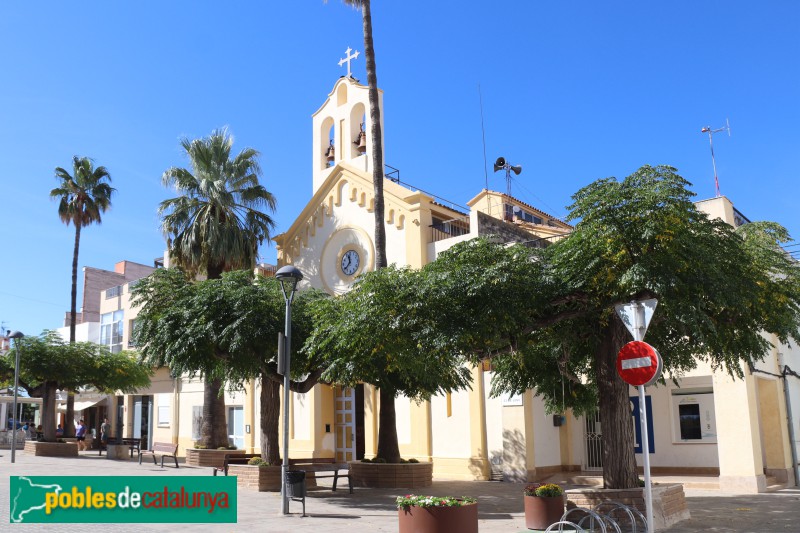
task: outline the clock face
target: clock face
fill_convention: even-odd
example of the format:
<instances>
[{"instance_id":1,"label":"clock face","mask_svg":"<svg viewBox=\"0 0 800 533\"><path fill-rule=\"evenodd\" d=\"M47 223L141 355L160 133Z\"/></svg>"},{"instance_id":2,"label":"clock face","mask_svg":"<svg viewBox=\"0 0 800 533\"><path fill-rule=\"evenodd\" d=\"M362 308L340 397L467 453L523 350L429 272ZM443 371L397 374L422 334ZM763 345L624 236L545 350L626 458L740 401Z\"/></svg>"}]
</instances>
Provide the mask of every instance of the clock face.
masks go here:
<instances>
[{"instance_id":1,"label":"clock face","mask_svg":"<svg viewBox=\"0 0 800 533\"><path fill-rule=\"evenodd\" d=\"M360 258L358 252L355 250L349 250L343 254L341 261L341 269L344 274L348 276L354 275L358 270L360 263Z\"/></svg>"}]
</instances>

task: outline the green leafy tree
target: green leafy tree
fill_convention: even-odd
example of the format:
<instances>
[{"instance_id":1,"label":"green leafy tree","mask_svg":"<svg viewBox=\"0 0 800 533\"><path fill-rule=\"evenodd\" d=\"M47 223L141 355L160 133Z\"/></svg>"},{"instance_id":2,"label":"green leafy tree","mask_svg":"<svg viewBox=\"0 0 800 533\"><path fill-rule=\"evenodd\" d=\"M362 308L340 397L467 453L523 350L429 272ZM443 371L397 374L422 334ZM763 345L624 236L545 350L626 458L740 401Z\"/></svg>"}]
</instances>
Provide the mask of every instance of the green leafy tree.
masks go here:
<instances>
[{"instance_id":1,"label":"green leafy tree","mask_svg":"<svg viewBox=\"0 0 800 533\"><path fill-rule=\"evenodd\" d=\"M535 389L554 410L563 401L579 413L599 408L603 425L604 481L607 488L629 488L637 486L628 386L618 376L614 365L619 349L631 339L613 307L636 299L656 297L659 303L645 339L660 351L666 372L679 376L704 361L735 376L742 376L744 366L764 357L771 346L761 332L774 333L781 342L800 341L800 269L777 245L791 240L782 226L767 222L748 224L736 229L695 209L688 183L669 166L644 167L622 181L612 178L597 181L574 194L569 219L578 221L572 233L543 250L495 244L480 239L455 246L422 270L438 280L429 288L429 298L440 314L439 326L420 339L423 353L446 349L469 354L474 362L491 356L496 372L494 394ZM569 393L561 398L561 380L566 382Z\"/></svg>"},{"instance_id":2,"label":"green leafy tree","mask_svg":"<svg viewBox=\"0 0 800 533\"><path fill-rule=\"evenodd\" d=\"M77 297L77 278L80 241L82 229L94 223L101 224L101 215L111 206L111 198L115 190L110 186L111 176L104 166L95 167L91 158L73 156L73 174L58 166L55 170L55 176L60 185L49 192L51 197L58 200L58 213L60 220L68 226L72 224L75 228L74 249L73 253L70 316L70 342L75 342L75 334L77 315L76 301ZM74 419L74 395L69 391L66 418L70 421ZM70 436L74 430L71 424L67 424L66 432Z\"/></svg>"},{"instance_id":3,"label":"green leafy tree","mask_svg":"<svg viewBox=\"0 0 800 533\"><path fill-rule=\"evenodd\" d=\"M233 138L225 128L213 132L209 137L195 140L181 139L181 145L190 160L191 170L175 167L168 169L163 175L162 180L165 186L174 187L181 196L163 201L159 207L163 231L168 240L168 248L171 264L181 267L189 276L205 275L209 279L218 279L224 271L255 268L259 245L270 240L275 221L262 210L274 211L276 203L274 196L259 184L258 176L262 173L256 157L260 154L254 149L246 148L236 155L232 155ZM203 424L201 430L203 444L212 448L227 445L227 434L222 380L211 373L204 376ZM207 357L213 357L213 352L208 352Z\"/></svg>"},{"instance_id":4,"label":"green leafy tree","mask_svg":"<svg viewBox=\"0 0 800 533\"><path fill-rule=\"evenodd\" d=\"M248 271L236 271L223 274L220 279L191 282L178 269L160 269L139 282L132 292L133 302L139 309L135 331L136 344L144 361L154 366L168 366L176 373L192 375L199 374L239 385L254 378L261 381L261 436L262 458L270 464L280 464L279 429L281 376L277 374L276 337L284 328L284 299L278 283L274 278L254 277ZM292 357L291 391L306 393L319 381L322 362L320 358L307 358L300 352ZM320 291L310 290L298 293L293 304L293 344L299 346L311 328L310 307L325 294Z\"/></svg>"},{"instance_id":5,"label":"green leafy tree","mask_svg":"<svg viewBox=\"0 0 800 533\"><path fill-rule=\"evenodd\" d=\"M56 441L56 393L58 389L75 389L83 387L92 387L102 392L113 393L117 391L130 392L150 384L150 368L139 364L134 353L126 351L112 353L104 346L88 342L66 343L56 332L46 331L38 337L26 337L21 340L21 350L19 380L20 386L26 390L31 397L42 398L42 424L45 441ZM0 379L13 380L17 344L0 360Z\"/></svg>"},{"instance_id":6,"label":"green leafy tree","mask_svg":"<svg viewBox=\"0 0 800 533\"><path fill-rule=\"evenodd\" d=\"M462 357L454 356L452 350L421 350L424 338L437 328L436 308L426 304L421 281L422 273L410 269L391 266L364 274L349 292L337 298L323 301L317 310L313 332L304 349L306 353L324 360L323 380L350 387L362 381L375 385L380 391L379 431L377 456L389 462L399 462L400 458L394 405L397 395L402 394L416 401L428 400L433 394L446 393L466 388L470 383L470 373Z\"/></svg>"}]
</instances>

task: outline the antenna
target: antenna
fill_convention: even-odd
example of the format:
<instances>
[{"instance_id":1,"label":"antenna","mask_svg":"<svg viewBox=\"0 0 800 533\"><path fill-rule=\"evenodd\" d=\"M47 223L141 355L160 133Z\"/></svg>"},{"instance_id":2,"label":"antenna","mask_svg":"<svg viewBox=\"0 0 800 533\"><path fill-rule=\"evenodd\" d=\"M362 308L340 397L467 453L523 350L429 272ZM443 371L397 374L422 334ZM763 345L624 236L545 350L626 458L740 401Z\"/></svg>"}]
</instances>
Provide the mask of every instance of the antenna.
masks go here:
<instances>
[{"instance_id":1,"label":"antenna","mask_svg":"<svg viewBox=\"0 0 800 533\"><path fill-rule=\"evenodd\" d=\"M478 85L481 119L482 140L483 146L484 169L485 179L485 187L488 191L488 176L486 154L485 131L484 125L484 121L482 101L482 95L480 86L480 82Z\"/></svg>"},{"instance_id":2,"label":"antenna","mask_svg":"<svg viewBox=\"0 0 800 533\"><path fill-rule=\"evenodd\" d=\"M505 170L507 187L507 195L511 197L511 170L517 175L521 174L522 169L521 165L514 166L508 163L504 157L498 157L494 165L494 171L496 172L501 169Z\"/></svg>"},{"instance_id":3,"label":"antenna","mask_svg":"<svg viewBox=\"0 0 800 533\"><path fill-rule=\"evenodd\" d=\"M716 193L716 197L722 196L721 195L715 160L713 145L713 134L726 130L730 138L730 128L729 121L726 117L726 125L720 128L714 129L708 126L702 128L700 132L708 133L713 167Z\"/></svg>"}]
</instances>

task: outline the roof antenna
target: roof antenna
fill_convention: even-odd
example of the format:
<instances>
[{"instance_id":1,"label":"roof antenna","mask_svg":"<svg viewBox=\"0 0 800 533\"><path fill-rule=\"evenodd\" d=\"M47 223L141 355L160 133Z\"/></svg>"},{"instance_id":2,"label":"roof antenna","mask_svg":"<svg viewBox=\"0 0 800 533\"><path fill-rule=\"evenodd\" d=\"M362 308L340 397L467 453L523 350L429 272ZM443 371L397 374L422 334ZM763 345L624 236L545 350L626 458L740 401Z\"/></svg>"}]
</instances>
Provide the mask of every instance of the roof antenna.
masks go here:
<instances>
[{"instance_id":1,"label":"roof antenna","mask_svg":"<svg viewBox=\"0 0 800 533\"><path fill-rule=\"evenodd\" d=\"M482 140L483 146L484 169L485 179L485 187L488 191L488 176L486 154L485 131L484 124L484 120L481 88L479 82L478 87L479 97L481 117Z\"/></svg>"},{"instance_id":2,"label":"roof antenna","mask_svg":"<svg viewBox=\"0 0 800 533\"><path fill-rule=\"evenodd\" d=\"M730 130L729 121L730 120L726 119L726 126L716 129L712 129L708 126L702 128L700 132L708 133L710 145L714 175L715 184L716 192L716 197L720 197L721 195L717 172L716 167L713 146L713 134L723 131L727 131L730 138Z\"/></svg>"}]
</instances>

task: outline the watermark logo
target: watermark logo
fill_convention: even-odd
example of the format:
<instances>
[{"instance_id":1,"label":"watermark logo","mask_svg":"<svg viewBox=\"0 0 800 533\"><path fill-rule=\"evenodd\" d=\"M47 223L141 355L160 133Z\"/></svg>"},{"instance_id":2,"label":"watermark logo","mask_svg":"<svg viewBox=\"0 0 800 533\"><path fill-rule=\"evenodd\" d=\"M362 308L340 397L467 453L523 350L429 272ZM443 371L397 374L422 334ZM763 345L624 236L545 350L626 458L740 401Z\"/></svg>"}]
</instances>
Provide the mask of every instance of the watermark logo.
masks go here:
<instances>
[{"instance_id":1,"label":"watermark logo","mask_svg":"<svg viewBox=\"0 0 800 533\"><path fill-rule=\"evenodd\" d=\"M193 476L155 477L133 476L11 476L10 481L10 523L235 523L237 519L236 477Z\"/></svg>"}]
</instances>

